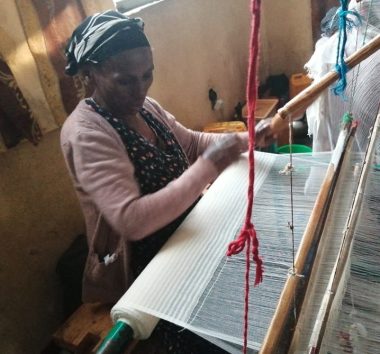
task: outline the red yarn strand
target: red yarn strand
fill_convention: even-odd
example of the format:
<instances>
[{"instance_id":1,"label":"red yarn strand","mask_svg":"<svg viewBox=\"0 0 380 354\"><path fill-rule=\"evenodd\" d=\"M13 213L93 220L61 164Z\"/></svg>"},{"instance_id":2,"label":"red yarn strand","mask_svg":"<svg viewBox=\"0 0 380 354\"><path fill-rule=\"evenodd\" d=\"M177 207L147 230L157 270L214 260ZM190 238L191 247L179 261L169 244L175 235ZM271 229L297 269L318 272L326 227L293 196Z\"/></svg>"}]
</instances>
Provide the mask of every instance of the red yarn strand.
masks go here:
<instances>
[{"instance_id":1,"label":"red yarn strand","mask_svg":"<svg viewBox=\"0 0 380 354\"><path fill-rule=\"evenodd\" d=\"M263 267L262 260L259 255L259 244L254 226L251 221L254 195L254 181L255 177L254 170L255 127L255 113L258 83L257 78L257 67L259 47L260 12L261 4L261 0L252 0L251 5L252 16L251 27L250 53L247 84L248 127L249 139L249 151L248 155L249 165L249 182L247 195L248 203L244 225L237 239L230 243L228 247L227 256L231 256L240 253L246 246L246 261L245 284L244 328L243 334L244 338L243 353L247 354L248 328L249 302L249 291L250 287L249 280L251 244L252 241L252 258L256 265L255 286L262 282L263 274Z\"/></svg>"}]
</instances>

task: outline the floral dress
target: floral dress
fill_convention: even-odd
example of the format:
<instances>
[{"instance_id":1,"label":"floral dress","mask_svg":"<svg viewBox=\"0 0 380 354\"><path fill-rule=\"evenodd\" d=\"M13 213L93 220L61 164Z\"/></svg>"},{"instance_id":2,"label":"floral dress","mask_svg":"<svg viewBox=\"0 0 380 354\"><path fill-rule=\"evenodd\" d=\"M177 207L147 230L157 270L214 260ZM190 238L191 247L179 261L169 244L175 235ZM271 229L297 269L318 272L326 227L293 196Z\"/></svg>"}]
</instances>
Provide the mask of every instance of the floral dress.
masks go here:
<instances>
[{"instance_id":1,"label":"floral dress","mask_svg":"<svg viewBox=\"0 0 380 354\"><path fill-rule=\"evenodd\" d=\"M140 134L127 126L119 119L99 106L92 98L86 99L86 103L105 119L109 122L112 127L117 131L125 145L127 153L135 168L135 177L139 184L142 195L150 194L156 192L181 175L189 166L189 162L180 145L170 130L162 123L153 117L151 113L143 108L139 112L147 124L157 137L157 145L153 144ZM181 354L225 353L224 351L198 336L171 323L161 320L152 335L160 339L160 348L155 349L155 354L164 354L168 353ZM173 233L196 203L180 216L169 224L145 238L131 243L131 267L135 278L139 275Z\"/></svg>"}]
</instances>

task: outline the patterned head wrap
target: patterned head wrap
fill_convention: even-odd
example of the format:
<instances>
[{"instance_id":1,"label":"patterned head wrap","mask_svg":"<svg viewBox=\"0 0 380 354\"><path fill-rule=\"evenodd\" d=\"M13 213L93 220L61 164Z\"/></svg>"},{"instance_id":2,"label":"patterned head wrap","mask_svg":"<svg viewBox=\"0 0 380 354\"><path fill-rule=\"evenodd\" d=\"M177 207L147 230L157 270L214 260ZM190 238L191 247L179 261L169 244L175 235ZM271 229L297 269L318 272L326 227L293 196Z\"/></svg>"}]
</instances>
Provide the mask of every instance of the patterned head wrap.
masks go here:
<instances>
[{"instance_id":1,"label":"patterned head wrap","mask_svg":"<svg viewBox=\"0 0 380 354\"><path fill-rule=\"evenodd\" d=\"M144 33L144 24L142 20L138 18L129 18L116 11L110 10L105 12L96 14L88 17L75 29L69 41L65 52L67 59L67 65L65 69L66 74L71 75L76 75L81 64L88 63L92 63L96 64L127 49L131 49L141 47L149 47L150 45L148 40Z\"/></svg>"}]
</instances>

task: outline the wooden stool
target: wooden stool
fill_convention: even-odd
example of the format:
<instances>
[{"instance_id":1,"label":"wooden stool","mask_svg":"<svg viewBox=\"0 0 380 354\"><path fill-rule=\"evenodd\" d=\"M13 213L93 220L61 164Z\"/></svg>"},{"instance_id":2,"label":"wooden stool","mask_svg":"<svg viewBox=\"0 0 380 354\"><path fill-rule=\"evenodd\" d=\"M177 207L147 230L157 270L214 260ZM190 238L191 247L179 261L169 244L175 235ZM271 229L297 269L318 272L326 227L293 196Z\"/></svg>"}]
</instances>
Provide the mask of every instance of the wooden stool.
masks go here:
<instances>
[{"instance_id":1,"label":"wooden stool","mask_svg":"<svg viewBox=\"0 0 380 354\"><path fill-rule=\"evenodd\" d=\"M111 305L95 304L82 304L63 324L53 335L53 341L55 345L62 349L65 349L74 354L89 354L95 353L97 348L113 325L110 314Z\"/></svg>"},{"instance_id":2,"label":"wooden stool","mask_svg":"<svg viewBox=\"0 0 380 354\"><path fill-rule=\"evenodd\" d=\"M112 305L97 304L95 303L91 304L87 303L80 306L61 326L53 335L51 343L40 354L60 354L64 350L71 354L95 354L100 345L109 332L112 328L113 324L110 316L110 312ZM157 338L153 335L151 338L141 341L133 340L128 346L124 354L157 354L160 347L160 342L163 338Z\"/></svg>"}]
</instances>

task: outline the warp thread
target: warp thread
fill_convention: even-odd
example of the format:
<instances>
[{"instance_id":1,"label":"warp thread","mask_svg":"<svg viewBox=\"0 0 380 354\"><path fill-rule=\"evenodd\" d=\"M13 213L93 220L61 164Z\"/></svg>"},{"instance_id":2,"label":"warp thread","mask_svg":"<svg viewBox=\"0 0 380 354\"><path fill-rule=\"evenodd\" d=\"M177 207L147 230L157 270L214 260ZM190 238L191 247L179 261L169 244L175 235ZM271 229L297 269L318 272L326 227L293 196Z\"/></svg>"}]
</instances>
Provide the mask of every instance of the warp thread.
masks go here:
<instances>
[{"instance_id":1,"label":"warp thread","mask_svg":"<svg viewBox=\"0 0 380 354\"><path fill-rule=\"evenodd\" d=\"M347 39L347 31L352 29L352 28L361 24L361 17L356 11L352 10L348 10L348 6L349 0L340 0L341 6L337 12L337 14L339 17L339 24L338 45L336 63L336 70L339 75L339 80L333 88L334 94L344 97L344 92L347 85L346 75L349 69L345 61L345 50ZM353 16L352 19L349 15ZM357 22L354 20L357 19Z\"/></svg>"},{"instance_id":2,"label":"warp thread","mask_svg":"<svg viewBox=\"0 0 380 354\"><path fill-rule=\"evenodd\" d=\"M252 18L251 25L250 57L249 62L247 86L248 127L249 141L249 154L248 152L249 168L248 203L244 225L237 239L230 243L228 247L227 256L231 256L240 253L246 245L246 262L245 285L244 331L244 336L243 353L247 353L248 327L249 279L250 261L250 250L252 244L252 253L253 259L256 264L255 286L259 284L262 280L263 274L263 269L262 260L259 255L259 244L254 226L251 221L253 204L254 180L254 158L255 136L255 112L258 86L257 77L257 66L259 47L259 38L260 18L261 0L252 0L251 5Z\"/></svg>"}]
</instances>

